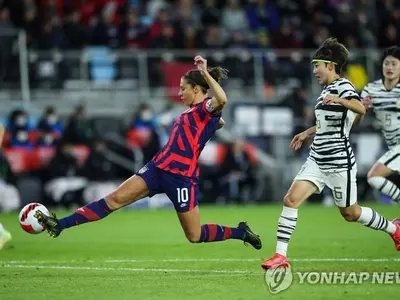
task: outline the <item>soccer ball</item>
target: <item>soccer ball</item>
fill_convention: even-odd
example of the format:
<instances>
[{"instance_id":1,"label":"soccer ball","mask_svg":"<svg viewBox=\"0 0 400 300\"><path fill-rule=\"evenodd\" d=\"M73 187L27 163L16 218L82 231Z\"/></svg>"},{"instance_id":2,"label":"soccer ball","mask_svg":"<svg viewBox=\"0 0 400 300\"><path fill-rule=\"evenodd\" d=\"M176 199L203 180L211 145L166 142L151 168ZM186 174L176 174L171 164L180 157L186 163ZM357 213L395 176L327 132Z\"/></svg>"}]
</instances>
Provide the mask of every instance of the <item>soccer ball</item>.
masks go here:
<instances>
[{"instance_id":1,"label":"soccer ball","mask_svg":"<svg viewBox=\"0 0 400 300\"><path fill-rule=\"evenodd\" d=\"M45 206L39 203L31 203L26 205L26 206L22 208L19 214L19 222L22 229L27 232L31 234L37 234L43 232L45 229L45 227L41 225L38 221L34 216L37 211L39 210L44 214L49 216L49 212Z\"/></svg>"}]
</instances>

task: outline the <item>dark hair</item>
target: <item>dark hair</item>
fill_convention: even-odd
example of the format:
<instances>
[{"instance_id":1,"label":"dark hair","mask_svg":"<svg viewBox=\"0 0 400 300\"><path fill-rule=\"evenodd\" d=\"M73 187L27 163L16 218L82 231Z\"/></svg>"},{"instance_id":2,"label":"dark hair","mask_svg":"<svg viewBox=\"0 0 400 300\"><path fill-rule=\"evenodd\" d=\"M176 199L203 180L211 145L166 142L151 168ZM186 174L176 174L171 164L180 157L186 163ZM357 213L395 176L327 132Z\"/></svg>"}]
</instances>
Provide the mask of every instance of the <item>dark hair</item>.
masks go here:
<instances>
[{"instance_id":1,"label":"dark hair","mask_svg":"<svg viewBox=\"0 0 400 300\"><path fill-rule=\"evenodd\" d=\"M323 44L317 49L312 58L314 60L326 60L335 63L335 72L340 75L347 63L349 52L343 44L339 43L337 39L332 37L325 40Z\"/></svg>"},{"instance_id":2,"label":"dark hair","mask_svg":"<svg viewBox=\"0 0 400 300\"><path fill-rule=\"evenodd\" d=\"M193 87L197 85L201 88L204 93L206 93L209 88L210 88L207 82L202 75L199 70L195 69L188 71L184 76L184 78L187 82L189 84ZM227 75L228 71L227 69L220 67L215 67L211 68L208 68L208 71L212 77L213 78L218 82L219 82L224 79L227 79L228 77Z\"/></svg>"},{"instance_id":3,"label":"dark hair","mask_svg":"<svg viewBox=\"0 0 400 300\"><path fill-rule=\"evenodd\" d=\"M395 57L395 58L400 60L400 47L396 46L391 46L393 47L386 48L383 53L382 59L382 63L387 56L391 56Z\"/></svg>"},{"instance_id":4,"label":"dark hair","mask_svg":"<svg viewBox=\"0 0 400 300\"><path fill-rule=\"evenodd\" d=\"M49 115L55 113L56 111L54 107L55 106L47 106L45 110L45 115Z\"/></svg>"}]
</instances>

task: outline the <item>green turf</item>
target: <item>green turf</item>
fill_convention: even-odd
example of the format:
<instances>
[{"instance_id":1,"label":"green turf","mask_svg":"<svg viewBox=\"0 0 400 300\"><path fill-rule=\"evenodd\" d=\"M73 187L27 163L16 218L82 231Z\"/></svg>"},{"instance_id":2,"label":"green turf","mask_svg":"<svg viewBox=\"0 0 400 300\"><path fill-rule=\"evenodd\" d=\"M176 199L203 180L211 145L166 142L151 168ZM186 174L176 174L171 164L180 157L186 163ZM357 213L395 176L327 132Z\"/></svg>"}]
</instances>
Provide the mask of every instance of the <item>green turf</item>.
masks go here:
<instances>
[{"instance_id":1,"label":"green turf","mask_svg":"<svg viewBox=\"0 0 400 300\"><path fill-rule=\"evenodd\" d=\"M398 284L381 285L368 283L357 285L301 285L296 280L288 290L271 296L264 281L260 263L275 252L276 224L281 210L280 206L232 207L201 207L202 222L235 225L242 220L247 220L254 231L262 236L264 246L261 252L245 246L239 241L231 241L207 244L191 244L186 241L174 211L127 211L115 213L105 220L77 227L64 232L58 239L49 239L46 234L30 235L19 229L16 214L0 215L0 221L13 233L13 239L0 253L0 300L36 299L96 299L247 299L330 299L375 299L398 295ZM291 258L399 258L388 235L365 228L358 224L350 224L343 221L336 208L326 208L308 205L300 210L297 228L291 242L289 253ZM293 270L299 272L314 271L360 272L389 271L400 271L400 262L383 261L379 262L303 262L293 262ZM397 216L398 210L396 206L373 205L376 210L391 219Z\"/></svg>"}]
</instances>

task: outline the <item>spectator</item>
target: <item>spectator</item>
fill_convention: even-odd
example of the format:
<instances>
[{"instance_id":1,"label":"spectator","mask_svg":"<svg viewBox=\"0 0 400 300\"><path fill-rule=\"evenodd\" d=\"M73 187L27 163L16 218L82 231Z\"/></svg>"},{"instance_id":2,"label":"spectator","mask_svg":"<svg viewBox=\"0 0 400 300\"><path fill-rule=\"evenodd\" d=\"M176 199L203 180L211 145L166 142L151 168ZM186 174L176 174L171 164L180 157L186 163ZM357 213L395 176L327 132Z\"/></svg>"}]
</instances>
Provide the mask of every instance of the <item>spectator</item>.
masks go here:
<instances>
[{"instance_id":1,"label":"spectator","mask_svg":"<svg viewBox=\"0 0 400 300\"><path fill-rule=\"evenodd\" d=\"M182 48L187 50L191 50L195 51L197 47L198 39L197 33L194 27L186 27L184 31Z\"/></svg>"},{"instance_id":2,"label":"spectator","mask_svg":"<svg viewBox=\"0 0 400 300\"><path fill-rule=\"evenodd\" d=\"M36 45L39 38L40 30L40 26L38 18L38 12L34 0L24 0L23 17L23 24L22 26L25 30L27 34L27 43L30 45Z\"/></svg>"},{"instance_id":3,"label":"spectator","mask_svg":"<svg viewBox=\"0 0 400 300\"><path fill-rule=\"evenodd\" d=\"M151 129L150 134L147 139L144 140L144 144L142 147L143 155L143 159L144 163L146 163L152 159L157 153L161 148L160 139L159 135L155 129Z\"/></svg>"},{"instance_id":4,"label":"spectator","mask_svg":"<svg viewBox=\"0 0 400 300\"><path fill-rule=\"evenodd\" d=\"M228 0L227 6L223 9L222 14L222 24L223 28L227 31L228 35L230 35L234 32L239 31L246 33L249 27L248 20L244 10L240 6L239 0Z\"/></svg>"},{"instance_id":5,"label":"spectator","mask_svg":"<svg viewBox=\"0 0 400 300\"><path fill-rule=\"evenodd\" d=\"M13 131L13 132L11 136L10 145L13 148L18 148L23 149L30 150L33 148L33 144L30 142L29 137L29 133L27 130L21 129L20 129Z\"/></svg>"},{"instance_id":6,"label":"spectator","mask_svg":"<svg viewBox=\"0 0 400 300\"><path fill-rule=\"evenodd\" d=\"M60 49L65 48L67 44L66 40L61 24L60 18L57 16L51 16L49 19L45 20L41 28L41 32L39 41L39 45L41 49L45 50Z\"/></svg>"},{"instance_id":7,"label":"spectator","mask_svg":"<svg viewBox=\"0 0 400 300\"><path fill-rule=\"evenodd\" d=\"M95 19L96 13L98 8L98 4L97 1L89 0L75 0L77 1L73 1L73 6L75 10L79 11L80 21L81 22L87 26L92 25Z\"/></svg>"},{"instance_id":8,"label":"spectator","mask_svg":"<svg viewBox=\"0 0 400 300\"><path fill-rule=\"evenodd\" d=\"M204 28L205 27L212 26L212 25L217 26L219 25L221 16L221 12L219 8L217 7L216 2L215 0L205 0L204 6L203 10L201 14L201 22Z\"/></svg>"},{"instance_id":9,"label":"spectator","mask_svg":"<svg viewBox=\"0 0 400 300\"><path fill-rule=\"evenodd\" d=\"M9 12L7 8L0 8L0 31L4 34L1 38L0 47L0 83L5 80L6 76L9 66L9 60L11 56L12 51L13 38L11 34L16 31L14 27L11 23L9 17Z\"/></svg>"},{"instance_id":10,"label":"spectator","mask_svg":"<svg viewBox=\"0 0 400 300\"><path fill-rule=\"evenodd\" d=\"M296 49L302 47L301 42L296 36L293 30L293 28L289 21L285 20L280 28L273 36L271 41L274 48L281 49Z\"/></svg>"},{"instance_id":11,"label":"spectator","mask_svg":"<svg viewBox=\"0 0 400 300\"><path fill-rule=\"evenodd\" d=\"M220 27L216 26L209 26L206 30L205 34L202 39L199 43L199 48L202 49L218 49L223 48L225 44L225 40L223 39L222 34Z\"/></svg>"},{"instance_id":12,"label":"spectator","mask_svg":"<svg viewBox=\"0 0 400 300\"><path fill-rule=\"evenodd\" d=\"M58 116L56 110L53 106L48 106L45 110L40 120L39 121L37 128L40 132L51 132L56 136L54 137L59 137L62 135L63 129L62 123L59 121Z\"/></svg>"},{"instance_id":13,"label":"spectator","mask_svg":"<svg viewBox=\"0 0 400 300\"><path fill-rule=\"evenodd\" d=\"M22 109L16 109L12 111L11 112L8 118L8 120L7 131L11 133L11 134L15 131L19 130L23 130L30 131L31 129L29 122L28 114Z\"/></svg>"},{"instance_id":14,"label":"spectator","mask_svg":"<svg viewBox=\"0 0 400 300\"><path fill-rule=\"evenodd\" d=\"M162 29L161 35L153 40L151 44L151 48L160 49L173 49L177 48L176 34L174 28L171 24L164 24L164 26Z\"/></svg>"},{"instance_id":15,"label":"spectator","mask_svg":"<svg viewBox=\"0 0 400 300\"><path fill-rule=\"evenodd\" d=\"M246 10L247 12L247 17L249 21L250 26L253 30L257 30L261 28L266 28L269 32L273 32L279 28L280 19L277 6L273 2L269 0L250 0Z\"/></svg>"},{"instance_id":16,"label":"spectator","mask_svg":"<svg viewBox=\"0 0 400 300\"><path fill-rule=\"evenodd\" d=\"M84 48L88 43L89 36L88 31L79 21L79 12L75 10L69 15L64 24L64 30L68 43L67 47L70 49L74 49L78 50Z\"/></svg>"},{"instance_id":17,"label":"spectator","mask_svg":"<svg viewBox=\"0 0 400 300\"><path fill-rule=\"evenodd\" d=\"M120 44L127 48L143 48L146 44L146 39L147 29L144 25L140 23L139 17L136 11L130 10L127 14L125 22L122 24L120 32L121 32L121 40Z\"/></svg>"},{"instance_id":18,"label":"spectator","mask_svg":"<svg viewBox=\"0 0 400 300\"><path fill-rule=\"evenodd\" d=\"M169 16L167 10L165 9L160 9L156 17L151 25L149 29L147 43L148 43L161 36L162 34L163 29L164 25L168 24L170 20L169 21Z\"/></svg>"},{"instance_id":19,"label":"spectator","mask_svg":"<svg viewBox=\"0 0 400 300\"><path fill-rule=\"evenodd\" d=\"M117 184L111 179L115 179L118 175L117 168L115 164L107 158L107 153L108 149L106 143L100 139L96 139L93 144L91 148L91 152L87 160L83 169L83 173L90 182L88 186L84 190L83 196L85 203L89 203L95 199L102 198L103 196L108 194L117 188Z\"/></svg>"},{"instance_id":20,"label":"spectator","mask_svg":"<svg viewBox=\"0 0 400 300\"><path fill-rule=\"evenodd\" d=\"M222 187L228 200L232 200L239 203L243 202L243 190L246 186L248 188L253 192L250 198L256 201L258 197L255 193L256 187L256 181L253 168L250 162L249 156L245 149L245 141L240 138L236 138L232 144L228 146L228 151L221 167L221 181Z\"/></svg>"},{"instance_id":21,"label":"spectator","mask_svg":"<svg viewBox=\"0 0 400 300\"><path fill-rule=\"evenodd\" d=\"M330 36L331 36L329 29L325 26L321 26L319 27L315 27L315 28L312 32L312 33L305 37L304 41L303 42L303 47L306 49L317 49L322 43L324 41Z\"/></svg>"},{"instance_id":22,"label":"spectator","mask_svg":"<svg viewBox=\"0 0 400 300\"><path fill-rule=\"evenodd\" d=\"M57 148L56 154L50 162L46 169L46 173L45 178L46 182L44 187L46 195L49 197L52 202L68 206L74 203L79 205L82 201L82 192L87 183L87 179L80 176L80 169L77 161L73 154L71 145L61 141Z\"/></svg>"},{"instance_id":23,"label":"spectator","mask_svg":"<svg viewBox=\"0 0 400 300\"><path fill-rule=\"evenodd\" d=\"M135 114L134 119L132 124L132 128L138 129L141 128L155 129L155 124L154 115L152 110L149 105L145 104L141 104L139 108L137 113Z\"/></svg>"},{"instance_id":24,"label":"spectator","mask_svg":"<svg viewBox=\"0 0 400 300\"><path fill-rule=\"evenodd\" d=\"M389 23L383 28L382 33L379 37L378 43L380 43L377 45L381 48L385 48L400 44L400 37L398 31L395 24L391 23Z\"/></svg>"},{"instance_id":25,"label":"spectator","mask_svg":"<svg viewBox=\"0 0 400 300\"><path fill-rule=\"evenodd\" d=\"M41 132L41 133L36 144L36 146L41 147L48 147L52 148L58 145L58 140L56 139L54 134L52 130L50 129L46 129Z\"/></svg>"},{"instance_id":26,"label":"spectator","mask_svg":"<svg viewBox=\"0 0 400 300\"><path fill-rule=\"evenodd\" d=\"M97 46L106 46L112 48L118 48L120 45L119 41L121 40L119 27L113 23L113 15L109 12L103 8L101 15L101 21L93 27L92 35L92 39L91 44Z\"/></svg>"},{"instance_id":27,"label":"spectator","mask_svg":"<svg viewBox=\"0 0 400 300\"><path fill-rule=\"evenodd\" d=\"M84 145L90 144L93 134L92 129L89 122L86 118L85 113L85 109L83 105L80 105L75 108L75 110L69 120L64 132L63 137L63 141L73 144L86 144Z\"/></svg>"}]
</instances>

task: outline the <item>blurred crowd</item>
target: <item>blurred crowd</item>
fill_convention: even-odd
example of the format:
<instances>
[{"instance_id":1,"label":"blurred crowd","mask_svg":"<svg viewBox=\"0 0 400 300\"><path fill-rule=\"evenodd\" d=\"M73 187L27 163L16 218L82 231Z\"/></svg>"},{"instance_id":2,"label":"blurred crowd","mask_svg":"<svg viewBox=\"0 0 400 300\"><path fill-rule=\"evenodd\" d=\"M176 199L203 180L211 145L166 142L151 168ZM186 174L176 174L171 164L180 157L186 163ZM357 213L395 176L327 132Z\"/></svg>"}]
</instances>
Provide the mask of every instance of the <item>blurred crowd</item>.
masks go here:
<instances>
[{"instance_id":1,"label":"blurred crowd","mask_svg":"<svg viewBox=\"0 0 400 300\"><path fill-rule=\"evenodd\" d=\"M170 49L229 48L233 49L248 48L262 49L279 48L283 49L304 48L315 48L327 37L332 35L337 37L351 48L366 47L386 47L399 43L400 4L398 0L236 0L207 0L201 1L189 0L11 0L0 0L0 31L15 27L27 30L29 46L41 49L80 49L89 45L101 45L113 48L145 48Z\"/></svg>"}]
</instances>

